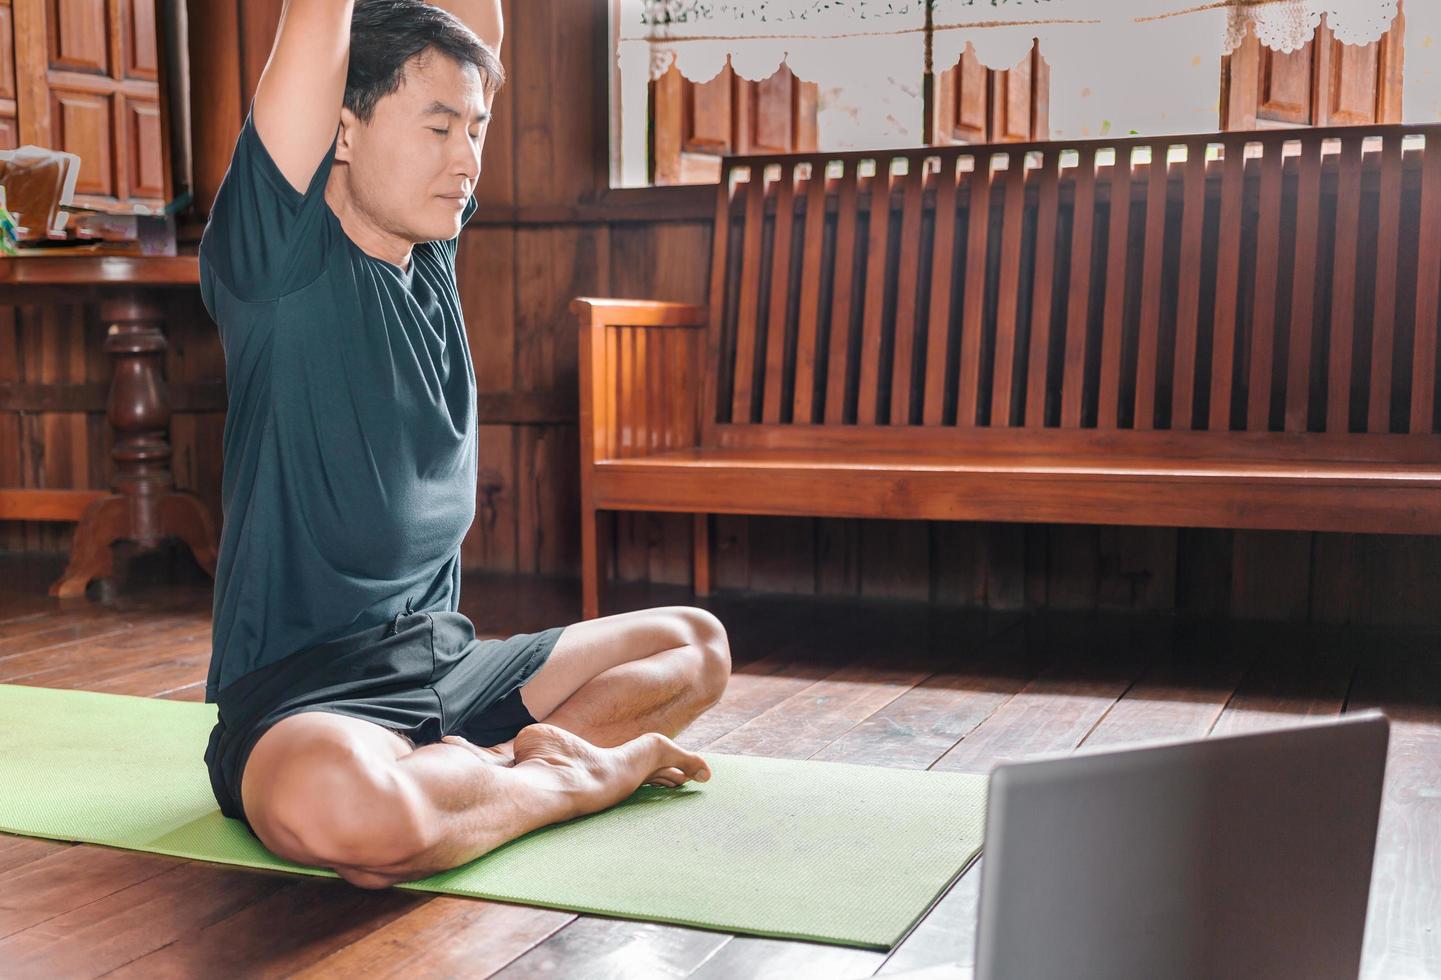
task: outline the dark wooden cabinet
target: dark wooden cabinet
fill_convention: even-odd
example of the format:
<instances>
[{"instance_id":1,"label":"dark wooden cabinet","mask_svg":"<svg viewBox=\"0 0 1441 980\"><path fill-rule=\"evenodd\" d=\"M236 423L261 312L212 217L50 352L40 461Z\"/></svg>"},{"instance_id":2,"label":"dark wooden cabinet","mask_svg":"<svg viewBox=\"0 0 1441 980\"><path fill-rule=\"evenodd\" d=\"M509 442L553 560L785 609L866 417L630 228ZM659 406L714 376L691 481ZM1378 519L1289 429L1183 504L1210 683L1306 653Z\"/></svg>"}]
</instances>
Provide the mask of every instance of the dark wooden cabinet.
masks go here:
<instances>
[{"instance_id":1,"label":"dark wooden cabinet","mask_svg":"<svg viewBox=\"0 0 1441 980\"><path fill-rule=\"evenodd\" d=\"M105 209L127 209L132 205L162 206L173 196L165 108L162 90L155 0L0 0L0 145L9 148L28 143L79 154L81 166L75 190L75 203Z\"/></svg>"}]
</instances>

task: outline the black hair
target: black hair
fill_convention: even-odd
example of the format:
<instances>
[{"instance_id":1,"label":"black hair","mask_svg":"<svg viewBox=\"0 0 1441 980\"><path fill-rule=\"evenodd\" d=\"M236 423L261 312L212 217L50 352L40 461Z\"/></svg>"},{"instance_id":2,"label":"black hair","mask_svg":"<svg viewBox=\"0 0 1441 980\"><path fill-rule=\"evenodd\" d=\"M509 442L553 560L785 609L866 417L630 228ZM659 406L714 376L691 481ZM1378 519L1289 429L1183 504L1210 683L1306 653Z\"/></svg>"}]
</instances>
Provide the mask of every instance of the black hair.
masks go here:
<instances>
[{"instance_id":1,"label":"black hair","mask_svg":"<svg viewBox=\"0 0 1441 980\"><path fill-rule=\"evenodd\" d=\"M462 65L471 64L478 69L484 91L490 95L504 83L504 72L497 56L472 30L450 12L421 0L356 0L352 13L349 61L343 105L361 120L369 123L378 100L397 91L404 81L407 62L436 50Z\"/></svg>"}]
</instances>

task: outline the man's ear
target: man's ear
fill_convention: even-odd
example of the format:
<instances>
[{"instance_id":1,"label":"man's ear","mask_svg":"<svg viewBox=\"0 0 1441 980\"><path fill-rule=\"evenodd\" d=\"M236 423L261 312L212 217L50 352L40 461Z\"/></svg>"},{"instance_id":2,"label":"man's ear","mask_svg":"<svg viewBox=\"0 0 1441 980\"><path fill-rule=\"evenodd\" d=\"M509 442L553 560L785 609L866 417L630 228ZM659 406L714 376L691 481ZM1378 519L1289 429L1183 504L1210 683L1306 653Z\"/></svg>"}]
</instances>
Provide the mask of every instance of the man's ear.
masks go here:
<instances>
[{"instance_id":1,"label":"man's ear","mask_svg":"<svg viewBox=\"0 0 1441 980\"><path fill-rule=\"evenodd\" d=\"M338 162L350 162L352 158L353 142L361 122L348 107L342 106L340 113L339 131L337 137L334 160Z\"/></svg>"}]
</instances>

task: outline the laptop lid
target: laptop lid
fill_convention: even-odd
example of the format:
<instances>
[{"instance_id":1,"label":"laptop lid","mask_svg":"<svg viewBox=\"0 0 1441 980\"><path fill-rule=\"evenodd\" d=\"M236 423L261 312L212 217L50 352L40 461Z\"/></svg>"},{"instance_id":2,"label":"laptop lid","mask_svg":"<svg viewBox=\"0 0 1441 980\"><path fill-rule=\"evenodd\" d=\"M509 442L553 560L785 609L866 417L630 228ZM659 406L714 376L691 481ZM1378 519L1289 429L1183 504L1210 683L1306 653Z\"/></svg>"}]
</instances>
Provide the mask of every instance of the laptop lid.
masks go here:
<instances>
[{"instance_id":1,"label":"laptop lid","mask_svg":"<svg viewBox=\"0 0 1441 980\"><path fill-rule=\"evenodd\" d=\"M1268 731L1140 747L1095 751L996 766L990 780L977 942L977 980L1036 978L1308 978L1356 977L1359 966L1388 737L1388 722L1378 711Z\"/></svg>"}]
</instances>

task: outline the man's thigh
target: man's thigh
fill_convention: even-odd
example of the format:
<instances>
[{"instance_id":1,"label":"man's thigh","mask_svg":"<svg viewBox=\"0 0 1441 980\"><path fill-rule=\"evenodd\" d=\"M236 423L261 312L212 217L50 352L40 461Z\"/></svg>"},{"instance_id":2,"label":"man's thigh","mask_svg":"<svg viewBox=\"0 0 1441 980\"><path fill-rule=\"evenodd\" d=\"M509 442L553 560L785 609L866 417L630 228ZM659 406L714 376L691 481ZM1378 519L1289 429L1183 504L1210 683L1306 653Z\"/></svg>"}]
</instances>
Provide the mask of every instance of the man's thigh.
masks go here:
<instances>
[{"instance_id":1,"label":"man's thigh","mask_svg":"<svg viewBox=\"0 0 1441 980\"><path fill-rule=\"evenodd\" d=\"M724 633L714 615L698 607L679 605L631 611L573 623L565 627L548 658L536 673L520 690L522 702L534 718L542 721L557 707L598 674L622 664L641 659L687 644L721 642Z\"/></svg>"}]
</instances>

